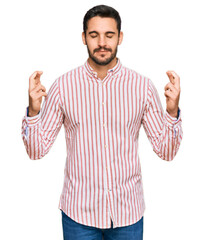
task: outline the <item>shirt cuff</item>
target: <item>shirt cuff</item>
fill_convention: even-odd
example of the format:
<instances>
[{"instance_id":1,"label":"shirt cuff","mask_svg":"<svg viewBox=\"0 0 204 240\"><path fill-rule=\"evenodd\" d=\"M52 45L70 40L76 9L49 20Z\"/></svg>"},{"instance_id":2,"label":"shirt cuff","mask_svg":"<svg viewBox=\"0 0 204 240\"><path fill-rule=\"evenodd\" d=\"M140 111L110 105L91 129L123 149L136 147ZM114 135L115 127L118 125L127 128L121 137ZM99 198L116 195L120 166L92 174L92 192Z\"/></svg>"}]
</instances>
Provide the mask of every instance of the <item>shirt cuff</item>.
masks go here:
<instances>
[{"instance_id":1,"label":"shirt cuff","mask_svg":"<svg viewBox=\"0 0 204 240\"><path fill-rule=\"evenodd\" d=\"M178 109L178 115L177 119L176 117L172 117L166 110L165 116L166 122L169 127L173 127L175 128L179 123L180 125L181 119L181 111L182 110Z\"/></svg>"},{"instance_id":2,"label":"shirt cuff","mask_svg":"<svg viewBox=\"0 0 204 240\"><path fill-rule=\"evenodd\" d=\"M28 108L30 107L27 107L26 110L26 119L28 126L36 125L40 120L40 117L41 113L39 110L39 112L36 116L30 117L28 115Z\"/></svg>"}]
</instances>

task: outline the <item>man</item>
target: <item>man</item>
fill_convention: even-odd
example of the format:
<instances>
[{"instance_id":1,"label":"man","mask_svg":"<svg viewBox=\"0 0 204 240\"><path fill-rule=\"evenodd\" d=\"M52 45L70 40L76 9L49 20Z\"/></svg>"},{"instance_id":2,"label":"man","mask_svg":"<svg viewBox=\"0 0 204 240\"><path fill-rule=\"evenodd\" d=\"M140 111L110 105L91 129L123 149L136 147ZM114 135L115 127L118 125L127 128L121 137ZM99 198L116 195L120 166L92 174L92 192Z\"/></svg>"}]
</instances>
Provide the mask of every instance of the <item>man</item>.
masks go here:
<instances>
[{"instance_id":1,"label":"man","mask_svg":"<svg viewBox=\"0 0 204 240\"><path fill-rule=\"evenodd\" d=\"M170 82L165 86L166 106L166 112L164 113L156 90L151 80L123 66L117 56L117 46L122 43L123 35L121 31L121 20L117 11L111 7L100 5L89 10L84 17L84 31L82 35L83 44L87 45L89 57L84 65L66 73L54 81L47 95L45 87L41 85L40 78L43 72L37 71L32 74L29 80L29 106L22 125L22 136L28 154L31 159L41 159L50 149L62 125L65 127L67 152L64 185L60 200L59 207L62 211L62 220L64 239L101 239L103 235L105 239L134 239L141 240L143 236L143 224L144 204L141 172L138 151L138 142L139 130L142 123L154 150L160 158L168 161L173 159L177 152L182 138L181 120L179 107L180 85L179 75L172 71L167 72ZM41 110L42 96L46 97Z\"/></svg>"}]
</instances>

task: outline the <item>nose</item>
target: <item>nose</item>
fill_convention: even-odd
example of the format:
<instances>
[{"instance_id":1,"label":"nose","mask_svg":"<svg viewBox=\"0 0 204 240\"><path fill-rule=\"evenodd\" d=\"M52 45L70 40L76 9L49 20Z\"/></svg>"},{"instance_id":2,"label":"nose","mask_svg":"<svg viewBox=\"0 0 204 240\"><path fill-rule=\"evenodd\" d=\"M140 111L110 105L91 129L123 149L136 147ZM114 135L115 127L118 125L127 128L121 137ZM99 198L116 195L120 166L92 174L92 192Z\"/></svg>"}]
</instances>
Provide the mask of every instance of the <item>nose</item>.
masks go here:
<instances>
[{"instance_id":1,"label":"nose","mask_svg":"<svg viewBox=\"0 0 204 240\"><path fill-rule=\"evenodd\" d=\"M101 48L102 47L106 46L106 40L104 36L99 36L98 40L98 44Z\"/></svg>"}]
</instances>

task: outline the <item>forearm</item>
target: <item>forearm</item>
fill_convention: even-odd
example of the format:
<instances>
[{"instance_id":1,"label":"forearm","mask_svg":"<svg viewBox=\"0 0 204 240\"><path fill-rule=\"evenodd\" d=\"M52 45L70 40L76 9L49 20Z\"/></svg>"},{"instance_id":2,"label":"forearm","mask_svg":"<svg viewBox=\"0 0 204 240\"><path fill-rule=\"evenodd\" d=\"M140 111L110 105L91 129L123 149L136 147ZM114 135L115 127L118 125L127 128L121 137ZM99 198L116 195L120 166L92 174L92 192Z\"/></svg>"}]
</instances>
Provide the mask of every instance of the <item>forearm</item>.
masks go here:
<instances>
[{"instance_id":1,"label":"forearm","mask_svg":"<svg viewBox=\"0 0 204 240\"><path fill-rule=\"evenodd\" d=\"M28 155L30 159L35 160L40 159L45 155L44 153L45 145L42 138L41 127L41 123L40 114L39 114L33 117L24 116L22 123L22 136L25 147Z\"/></svg>"},{"instance_id":2,"label":"forearm","mask_svg":"<svg viewBox=\"0 0 204 240\"><path fill-rule=\"evenodd\" d=\"M182 134L183 134L182 130L181 121L180 110L179 113L178 119L171 116L166 112L163 118L163 121L162 126L156 137L151 135L150 139L151 143L152 141L153 149L155 152L160 158L164 160L169 161L173 160L177 153L182 139Z\"/></svg>"},{"instance_id":3,"label":"forearm","mask_svg":"<svg viewBox=\"0 0 204 240\"><path fill-rule=\"evenodd\" d=\"M151 143L156 154L161 158L168 161L173 160L173 159L178 151L182 137L181 118L181 114L179 109L177 112L178 118L171 116L168 111L164 112L156 89L151 81L149 81L148 96L145 110L143 120L142 122L146 133Z\"/></svg>"},{"instance_id":4,"label":"forearm","mask_svg":"<svg viewBox=\"0 0 204 240\"><path fill-rule=\"evenodd\" d=\"M28 117L28 109L27 107L26 115L23 119L22 126L22 136L26 150L28 154L31 159L39 159L43 157L47 154L54 142L63 123L63 114L61 110L61 106L60 102L58 85L56 80L51 87L47 97L43 104L41 111L33 117Z\"/></svg>"},{"instance_id":5,"label":"forearm","mask_svg":"<svg viewBox=\"0 0 204 240\"><path fill-rule=\"evenodd\" d=\"M62 118L61 120L60 115L56 120L56 124L50 125L49 128L45 127L41 118L41 114L40 112L37 116L33 117L25 117L23 118L22 127L22 136L25 147L27 152L30 159L35 160L43 158L49 151L51 148L61 128L62 122Z\"/></svg>"}]
</instances>

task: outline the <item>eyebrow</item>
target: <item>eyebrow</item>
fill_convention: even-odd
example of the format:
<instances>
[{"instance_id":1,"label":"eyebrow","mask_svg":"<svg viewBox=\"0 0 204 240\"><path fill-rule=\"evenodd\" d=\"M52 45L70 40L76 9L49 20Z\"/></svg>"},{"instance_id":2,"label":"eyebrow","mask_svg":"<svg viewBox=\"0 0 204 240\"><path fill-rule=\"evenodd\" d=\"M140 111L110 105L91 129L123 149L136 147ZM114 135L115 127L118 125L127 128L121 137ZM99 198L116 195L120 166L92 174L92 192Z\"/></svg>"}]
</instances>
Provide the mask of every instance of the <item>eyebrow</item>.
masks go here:
<instances>
[{"instance_id":1,"label":"eyebrow","mask_svg":"<svg viewBox=\"0 0 204 240\"><path fill-rule=\"evenodd\" d=\"M104 34L115 34L115 32L109 31ZM89 34L94 34L92 33L98 34L98 32L96 31L93 31L89 32Z\"/></svg>"}]
</instances>

